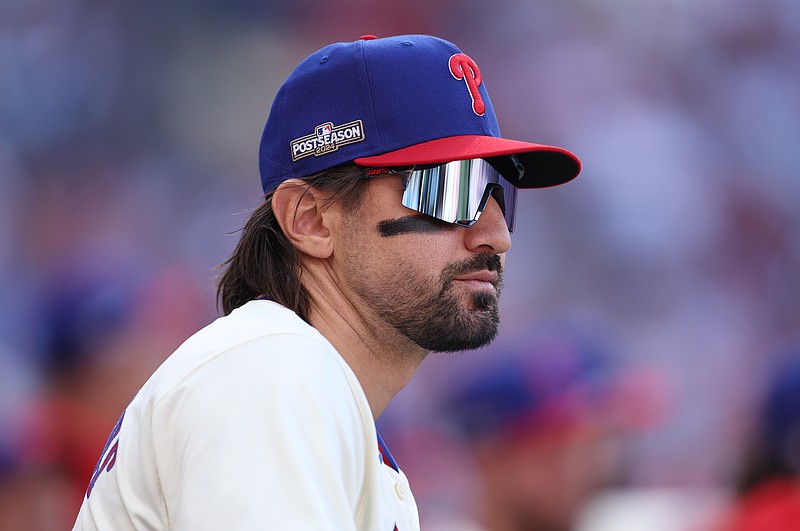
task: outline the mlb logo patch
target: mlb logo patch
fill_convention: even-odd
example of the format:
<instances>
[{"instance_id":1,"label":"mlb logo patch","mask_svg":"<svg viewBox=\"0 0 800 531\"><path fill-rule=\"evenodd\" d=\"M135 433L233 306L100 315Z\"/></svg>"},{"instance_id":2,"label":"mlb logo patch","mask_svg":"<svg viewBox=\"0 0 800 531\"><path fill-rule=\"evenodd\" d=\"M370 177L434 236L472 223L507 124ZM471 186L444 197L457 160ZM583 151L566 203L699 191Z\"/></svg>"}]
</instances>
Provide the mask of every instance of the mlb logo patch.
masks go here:
<instances>
[{"instance_id":1,"label":"mlb logo patch","mask_svg":"<svg viewBox=\"0 0 800 531\"><path fill-rule=\"evenodd\" d=\"M336 151L341 146L356 143L365 140L363 125L360 119L336 126L332 122L328 122L318 125L313 133L296 139L290 142L292 158L294 162L309 156L321 156Z\"/></svg>"}]
</instances>

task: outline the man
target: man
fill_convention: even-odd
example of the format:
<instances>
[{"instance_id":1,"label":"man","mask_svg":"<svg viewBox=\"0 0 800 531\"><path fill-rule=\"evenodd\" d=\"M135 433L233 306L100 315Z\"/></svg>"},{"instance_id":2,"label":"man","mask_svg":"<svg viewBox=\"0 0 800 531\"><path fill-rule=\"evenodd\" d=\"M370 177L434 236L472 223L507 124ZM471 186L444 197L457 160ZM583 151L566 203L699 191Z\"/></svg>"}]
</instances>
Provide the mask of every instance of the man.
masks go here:
<instances>
[{"instance_id":1,"label":"man","mask_svg":"<svg viewBox=\"0 0 800 531\"><path fill-rule=\"evenodd\" d=\"M505 253L510 249L517 188L534 188L564 183L579 174L580 162L567 150L501 138L489 97L476 63L448 41L420 35L377 39L371 36L323 48L303 61L287 79L274 100L260 146L260 174L266 201L252 214L219 282L218 295L226 315L191 337L150 377L115 426L89 485L74 529L313 529L418 530L417 509L406 480L376 432L374 422L430 351L458 351L487 345L497 333L499 296Z\"/></svg>"}]
</instances>

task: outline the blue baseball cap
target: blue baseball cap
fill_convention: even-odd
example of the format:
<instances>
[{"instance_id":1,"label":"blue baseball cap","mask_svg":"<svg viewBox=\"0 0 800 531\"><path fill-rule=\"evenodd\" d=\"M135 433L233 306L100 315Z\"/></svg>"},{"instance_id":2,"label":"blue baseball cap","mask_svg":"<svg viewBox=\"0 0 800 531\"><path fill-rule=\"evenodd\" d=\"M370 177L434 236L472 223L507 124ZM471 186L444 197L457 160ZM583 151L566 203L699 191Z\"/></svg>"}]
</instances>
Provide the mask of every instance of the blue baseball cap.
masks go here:
<instances>
[{"instance_id":1,"label":"blue baseball cap","mask_svg":"<svg viewBox=\"0 0 800 531\"><path fill-rule=\"evenodd\" d=\"M454 384L446 405L446 415L468 440L477 440L514 430L547 427L554 423L568 423L610 414L613 392L618 383L619 376L609 354L600 347L576 336L533 338L529 344L512 346L502 343L486 350L493 353L490 365Z\"/></svg>"},{"instance_id":2,"label":"blue baseball cap","mask_svg":"<svg viewBox=\"0 0 800 531\"><path fill-rule=\"evenodd\" d=\"M518 188L539 188L563 184L577 176L581 167L579 158L563 148L502 138L486 86L476 62L449 41L426 35L406 35L384 38L365 36L354 42L340 42L324 47L301 62L281 86L274 100L260 143L259 164L262 186L265 194L287 179L305 177L348 162L367 167L390 167L439 164L455 161L481 158L490 160L502 174L518 176L519 163L524 167L524 176L513 181Z\"/></svg>"}]
</instances>

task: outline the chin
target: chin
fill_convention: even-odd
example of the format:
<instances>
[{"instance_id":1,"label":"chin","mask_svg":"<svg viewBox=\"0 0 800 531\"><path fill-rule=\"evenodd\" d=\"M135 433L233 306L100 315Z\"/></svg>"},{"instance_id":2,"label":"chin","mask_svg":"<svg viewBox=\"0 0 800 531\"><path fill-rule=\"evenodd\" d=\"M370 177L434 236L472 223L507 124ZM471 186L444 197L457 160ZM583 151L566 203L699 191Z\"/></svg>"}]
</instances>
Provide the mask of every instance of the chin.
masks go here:
<instances>
[{"instance_id":1,"label":"chin","mask_svg":"<svg viewBox=\"0 0 800 531\"><path fill-rule=\"evenodd\" d=\"M474 310L483 311L489 311L496 312L499 305L499 298L496 292L487 290L485 291L476 291L471 294L471 305Z\"/></svg>"}]
</instances>

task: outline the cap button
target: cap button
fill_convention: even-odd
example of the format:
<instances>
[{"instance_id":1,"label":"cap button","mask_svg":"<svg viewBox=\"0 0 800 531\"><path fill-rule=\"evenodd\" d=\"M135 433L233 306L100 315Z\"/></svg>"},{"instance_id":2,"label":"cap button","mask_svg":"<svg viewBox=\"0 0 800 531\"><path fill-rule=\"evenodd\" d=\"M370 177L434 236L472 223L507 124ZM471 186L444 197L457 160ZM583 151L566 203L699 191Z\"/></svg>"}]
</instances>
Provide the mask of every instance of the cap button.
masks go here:
<instances>
[{"instance_id":1,"label":"cap button","mask_svg":"<svg viewBox=\"0 0 800 531\"><path fill-rule=\"evenodd\" d=\"M378 38L377 36L370 34L360 36L358 40L374 40Z\"/></svg>"}]
</instances>

